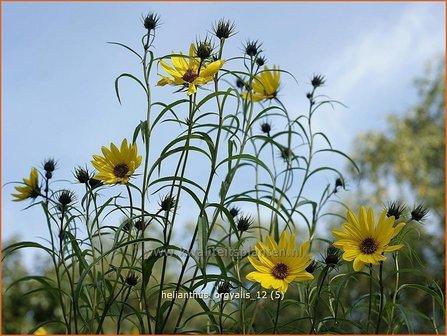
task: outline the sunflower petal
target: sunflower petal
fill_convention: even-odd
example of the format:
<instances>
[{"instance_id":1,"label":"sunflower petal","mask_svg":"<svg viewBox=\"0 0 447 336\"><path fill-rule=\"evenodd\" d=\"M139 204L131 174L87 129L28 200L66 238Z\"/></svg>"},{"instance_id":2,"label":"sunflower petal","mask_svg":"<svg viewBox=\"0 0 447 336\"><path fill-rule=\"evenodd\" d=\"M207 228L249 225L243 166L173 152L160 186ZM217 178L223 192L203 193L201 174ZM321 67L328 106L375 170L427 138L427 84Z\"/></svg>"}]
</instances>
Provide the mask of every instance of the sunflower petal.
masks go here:
<instances>
[{"instance_id":1,"label":"sunflower petal","mask_svg":"<svg viewBox=\"0 0 447 336\"><path fill-rule=\"evenodd\" d=\"M360 270L364 267L365 263L362 261L361 260L359 256L357 256L354 260L353 264L353 268L355 272L362 271Z\"/></svg>"}]
</instances>

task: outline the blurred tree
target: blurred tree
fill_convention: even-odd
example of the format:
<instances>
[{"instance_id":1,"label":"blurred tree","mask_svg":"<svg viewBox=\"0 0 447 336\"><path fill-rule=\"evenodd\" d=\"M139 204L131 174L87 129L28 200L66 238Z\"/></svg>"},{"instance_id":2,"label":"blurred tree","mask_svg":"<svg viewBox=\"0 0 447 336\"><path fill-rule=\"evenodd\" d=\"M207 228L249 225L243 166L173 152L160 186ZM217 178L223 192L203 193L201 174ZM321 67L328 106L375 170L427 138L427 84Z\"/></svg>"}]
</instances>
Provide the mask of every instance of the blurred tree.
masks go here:
<instances>
[{"instance_id":1,"label":"blurred tree","mask_svg":"<svg viewBox=\"0 0 447 336\"><path fill-rule=\"evenodd\" d=\"M445 224L445 62L443 58L430 64L424 77L415 80L418 97L416 104L400 115L389 115L388 120L389 128L385 131L372 131L359 135L356 140L352 156L360 168L361 174L351 171L351 177L358 180L358 190L355 194L355 198L347 199L346 204L356 210L362 203L377 209L384 208L389 201L398 201L408 204L407 216L413 204L423 204L431 211L425 222L426 226L410 223L411 231L406 238L407 245L400 253L400 269L417 269L423 272L403 272L399 283L413 283L425 285L430 289L435 289L433 281L437 283L445 294L445 244L444 240ZM435 328L444 329L444 316L440 310L433 311L432 298L423 291L402 291L399 295L398 303L405 303L400 309L400 316L402 320L410 316L415 332L426 333L441 332ZM429 319L416 315L417 311L431 318ZM439 325L433 324L433 317L437 318ZM367 283L364 283L363 293L367 291ZM393 274L389 274L389 278L393 284ZM400 332L411 332L411 330L400 329ZM393 293L390 285L388 295Z\"/></svg>"},{"instance_id":2,"label":"blurred tree","mask_svg":"<svg viewBox=\"0 0 447 336\"><path fill-rule=\"evenodd\" d=\"M14 252L2 261L2 334L26 334L40 323L50 320L56 320L57 304L55 298L49 293L45 291L40 291L34 292L31 296L27 294L41 287L36 281L32 280L16 282L17 280L26 277L30 275L23 262L23 255L19 252ZM20 240L12 239L2 243L3 246L8 246ZM43 273L48 276L49 265L46 261L43 267ZM60 328L53 331L61 332ZM49 331L54 329L47 328Z\"/></svg>"},{"instance_id":3,"label":"blurred tree","mask_svg":"<svg viewBox=\"0 0 447 336\"><path fill-rule=\"evenodd\" d=\"M30 298L25 296L23 293L29 290L29 283L23 283L19 284L13 288L8 289L11 284L16 280L27 275L27 271L23 264L21 257L19 253L15 253L8 258L2 261L2 312L3 328L2 332L5 334L14 333L25 333L24 329L30 326L30 323L26 317L30 304ZM14 242L10 241L3 244L5 246Z\"/></svg>"}]
</instances>

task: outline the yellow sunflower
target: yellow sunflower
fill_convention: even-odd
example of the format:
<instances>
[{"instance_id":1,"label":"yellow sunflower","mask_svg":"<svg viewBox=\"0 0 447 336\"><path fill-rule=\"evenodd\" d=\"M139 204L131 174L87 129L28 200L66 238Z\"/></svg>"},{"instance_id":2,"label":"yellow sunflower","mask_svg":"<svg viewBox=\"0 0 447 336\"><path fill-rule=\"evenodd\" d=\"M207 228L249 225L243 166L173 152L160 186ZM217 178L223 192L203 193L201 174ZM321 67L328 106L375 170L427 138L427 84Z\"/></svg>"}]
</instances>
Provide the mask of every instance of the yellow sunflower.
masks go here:
<instances>
[{"instance_id":1,"label":"yellow sunflower","mask_svg":"<svg viewBox=\"0 0 447 336\"><path fill-rule=\"evenodd\" d=\"M311 256L308 250L309 248L309 241L305 242L298 248L296 247L294 234L290 235L284 231L281 236L278 244L272 237L267 236L265 243L259 241L256 246L257 259L249 255L248 259L251 264L256 270L247 275L247 280L260 283L262 287L268 289L273 288L284 293L287 291L289 283L293 281L301 282L313 279L313 275L306 271L307 266L312 263Z\"/></svg>"},{"instance_id":2,"label":"yellow sunflower","mask_svg":"<svg viewBox=\"0 0 447 336\"><path fill-rule=\"evenodd\" d=\"M34 333L34 335L46 335L48 334L45 328L43 327L39 327Z\"/></svg>"},{"instance_id":3,"label":"yellow sunflower","mask_svg":"<svg viewBox=\"0 0 447 336\"><path fill-rule=\"evenodd\" d=\"M334 247L341 248L344 252L343 259L347 261L353 261L353 267L355 271L359 271L368 263L377 265L382 261L387 260L383 253L397 250L404 246L402 244L394 245L388 245L393 238L400 232L406 223L400 223L394 227L395 219L393 216L387 218L387 210L382 211L376 226L373 209L366 210L365 207L360 207L358 218L353 212L348 210L347 215L348 223L344 223L342 231L335 230L331 231L338 240L333 243Z\"/></svg>"},{"instance_id":4,"label":"yellow sunflower","mask_svg":"<svg viewBox=\"0 0 447 336\"><path fill-rule=\"evenodd\" d=\"M104 156L97 155L93 155L92 165L95 167L98 172L94 177L95 179L100 180L107 184L125 184L129 182L129 178L133 175L135 171L141 164L142 160L142 156L137 154L137 144L132 144L128 145L127 139L124 139L121 144L120 149L112 143L110 145L110 149L103 146L101 149Z\"/></svg>"},{"instance_id":5,"label":"yellow sunflower","mask_svg":"<svg viewBox=\"0 0 447 336\"><path fill-rule=\"evenodd\" d=\"M267 66L265 66L263 71L258 74L254 79L252 84L252 88L253 92L251 97L248 92L242 92L242 96L245 100L246 98L250 99L250 98L254 101L259 101L268 99L272 99L276 97L279 90L280 82L280 74L279 67L274 66L272 70L269 70Z\"/></svg>"},{"instance_id":6,"label":"yellow sunflower","mask_svg":"<svg viewBox=\"0 0 447 336\"><path fill-rule=\"evenodd\" d=\"M183 56L171 56L172 67L161 59L160 64L164 71L165 71L172 77L168 77L158 74L162 77L157 84L159 86L163 86L167 84L176 85L182 85L188 88L187 94L191 95L197 92L197 86L205 84L212 81L216 73L220 70L224 63L224 60L218 60L207 64L201 61L200 58L196 57L195 47L193 43L190 45L189 57Z\"/></svg>"},{"instance_id":7,"label":"yellow sunflower","mask_svg":"<svg viewBox=\"0 0 447 336\"><path fill-rule=\"evenodd\" d=\"M14 201L20 201L24 200L28 198L32 198L34 199L40 195L40 189L38 176L38 172L36 168L32 168L30 174L29 178L24 178L23 180L24 186L19 186L15 187L15 188L18 193L16 194L12 194L13 197L15 197Z\"/></svg>"}]
</instances>

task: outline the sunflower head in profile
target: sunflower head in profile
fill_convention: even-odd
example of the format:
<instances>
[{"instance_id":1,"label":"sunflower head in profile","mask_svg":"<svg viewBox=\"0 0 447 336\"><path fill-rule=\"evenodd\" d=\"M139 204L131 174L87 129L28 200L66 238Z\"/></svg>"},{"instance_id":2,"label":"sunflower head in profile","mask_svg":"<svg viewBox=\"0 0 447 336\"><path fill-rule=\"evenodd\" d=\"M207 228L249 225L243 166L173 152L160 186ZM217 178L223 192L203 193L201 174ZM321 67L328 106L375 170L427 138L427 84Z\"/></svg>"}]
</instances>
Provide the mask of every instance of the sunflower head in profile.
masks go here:
<instances>
[{"instance_id":1,"label":"sunflower head in profile","mask_svg":"<svg viewBox=\"0 0 447 336\"><path fill-rule=\"evenodd\" d=\"M262 287L267 289L272 288L285 293L290 283L294 281L299 282L313 279L313 275L305 270L312 262L311 255L309 252L309 240L298 247L295 242L295 235L290 235L284 231L281 235L278 244L272 237L268 236L265 242L258 242L255 248L257 255L257 259L249 255L248 259L251 264L256 270L247 275L247 280L254 282L259 282Z\"/></svg>"},{"instance_id":2,"label":"sunflower head in profile","mask_svg":"<svg viewBox=\"0 0 447 336\"><path fill-rule=\"evenodd\" d=\"M280 85L280 72L279 67L273 65L273 69L269 69L266 65L263 70L253 79L252 88L252 95L248 92L244 92L241 94L243 99L250 99L254 101L270 100L275 98L278 93Z\"/></svg>"},{"instance_id":3,"label":"sunflower head in profile","mask_svg":"<svg viewBox=\"0 0 447 336\"><path fill-rule=\"evenodd\" d=\"M387 209L383 210L376 226L374 211L370 207L367 211L365 207L361 207L358 216L348 209L347 216L348 222L344 224L342 230L333 230L332 233L337 239L332 245L343 250L343 259L347 261L353 261L353 267L355 271L359 271L367 264L377 265L386 259L384 253L398 250L404 246L401 244L393 245L389 245L391 240L400 232L406 223L401 223L395 226L395 217L387 217Z\"/></svg>"},{"instance_id":4,"label":"sunflower head in profile","mask_svg":"<svg viewBox=\"0 0 447 336\"><path fill-rule=\"evenodd\" d=\"M11 195L15 198L14 201L22 201L29 198L34 199L39 196L41 191L39 183L38 172L36 168L32 168L30 174L29 178L23 178L23 185L15 187L16 193Z\"/></svg>"},{"instance_id":5,"label":"sunflower head in profile","mask_svg":"<svg viewBox=\"0 0 447 336\"><path fill-rule=\"evenodd\" d=\"M162 60L159 63L162 68L169 76L159 75L162 77L157 84L157 86L163 86L168 84L173 85L179 85L184 86L187 90L187 94L191 95L197 92L197 87L213 81L214 77L224 64L224 60L217 60L209 63L205 62L198 57L197 56L197 49L193 42L190 47L189 56L183 56L180 52L180 56L170 56L172 66Z\"/></svg>"},{"instance_id":6,"label":"sunflower head in profile","mask_svg":"<svg viewBox=\"0 0 447 336\"><path fill-rule=\"evenodd\" d=\"M126 139L124 139L121 144L120 148L111 143L109 148L103 146L101 149L103 155L93 155L92 165L95 167L98 172L94 177L94 178L107 184L124 184L128 183L130 178L141 164L142 160L142 156L137 154L137 144L128 144Z\"/></svg>"}]
</instances>

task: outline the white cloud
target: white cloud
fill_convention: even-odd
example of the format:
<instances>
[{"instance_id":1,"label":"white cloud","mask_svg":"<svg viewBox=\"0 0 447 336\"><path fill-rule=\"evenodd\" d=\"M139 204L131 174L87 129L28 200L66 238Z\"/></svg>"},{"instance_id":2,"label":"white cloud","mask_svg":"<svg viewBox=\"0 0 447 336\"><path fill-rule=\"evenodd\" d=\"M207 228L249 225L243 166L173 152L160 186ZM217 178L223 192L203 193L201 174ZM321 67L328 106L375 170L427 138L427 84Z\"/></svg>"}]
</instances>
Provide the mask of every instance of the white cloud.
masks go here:
<instances>
[{"instance_id":1,"label":"white cloud","mask_svg":"<svg viewBox=\"0 0 447 336\"><path fill-rule=\"evenodd\" d=\"M412 65L419 63L423 60L427 60L437 53L444 51L444 31L442 22L435 22L432 8L423 7L415 5L405 10L394 27L387 25L374 27L371 31L365 34L360 34L340 56L335 58L331 71L337 80L335 87L339 88L337 94L342 98L351 95L355 88L365 84L378 89L385 84L383 79L393 74L408 71Z\"/></svg>"},{"instance_id":2,"label":"white cloud","mask_svg":"<svg viewBox=\"0 0 447 336\"><path fill-rule=\"evenodd\" d=\"M393 111L403 111L411 102L411 82L414 77L421 75L426 63L438 55L445 53L444 40L445 42L444 19L437 11L441 7L425 6L421 4L415 4L402 11L395 21L382 21L378 18L373 21L376 25L368 30L358 32L353 39L340 46L340 50L336 56L332 55L323 61L330 62L326 73L330 81L330 95L348 105L348 110L339 109L334 113L325 113L315 119L316 128L331 134L337 134L335 141L336 145L346 148L352 141L354 136L366 129L381 128L385 123L385 115Z\"/></svg>"}]
</instances>

